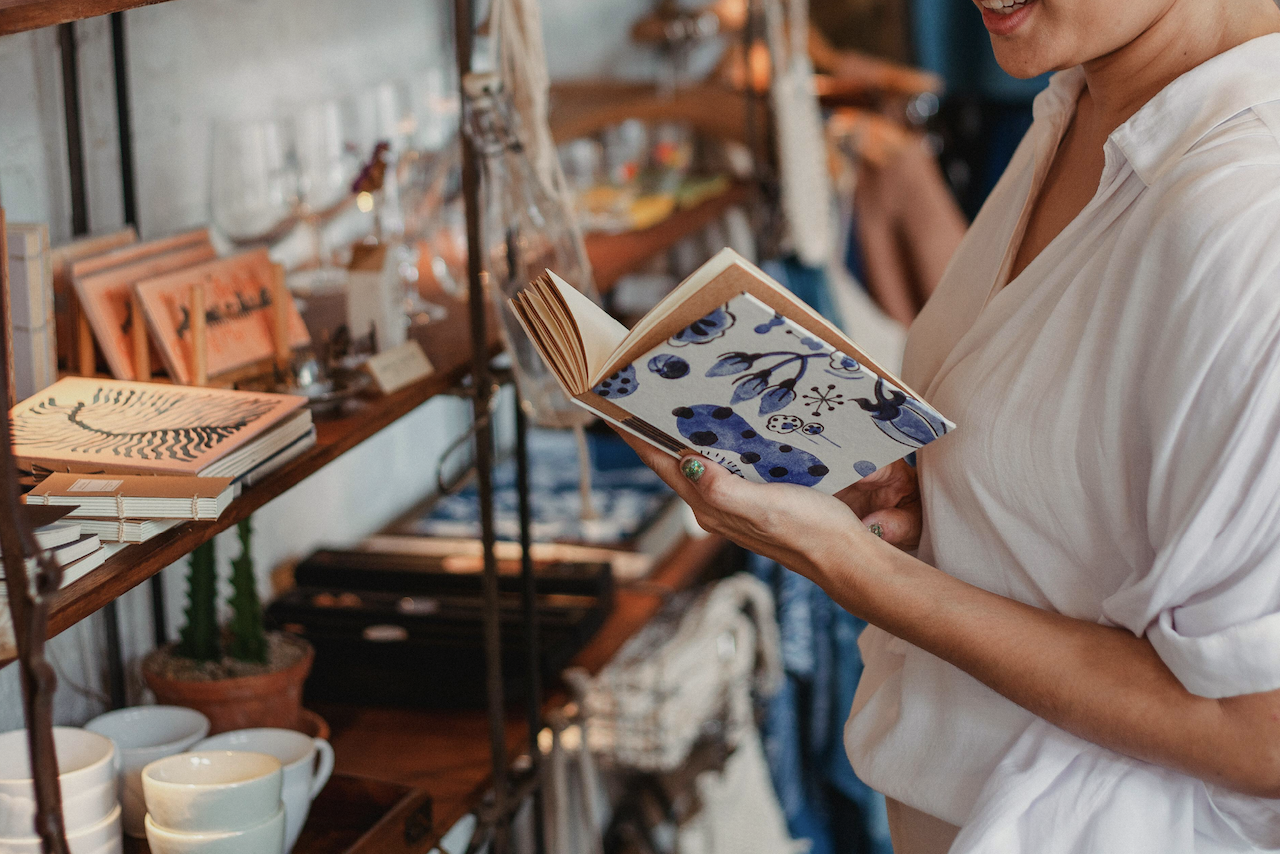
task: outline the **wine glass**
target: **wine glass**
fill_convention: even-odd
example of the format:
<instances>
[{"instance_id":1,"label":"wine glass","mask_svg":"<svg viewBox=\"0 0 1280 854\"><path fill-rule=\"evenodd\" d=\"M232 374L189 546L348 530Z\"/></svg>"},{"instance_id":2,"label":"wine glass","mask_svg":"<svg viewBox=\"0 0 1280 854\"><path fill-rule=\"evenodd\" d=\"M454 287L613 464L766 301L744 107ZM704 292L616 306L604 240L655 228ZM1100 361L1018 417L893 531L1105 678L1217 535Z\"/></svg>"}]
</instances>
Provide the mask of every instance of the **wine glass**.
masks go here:
<instances>
[{"instance_id":1,"label":"wine glass","mask_svg":"<svg viewBox=\"0 0 1280 854\"><path fill-rule=\"evenodd\" d=\"M210 200L212 221L221 234L237 246L272 244L284 237L296 226L299 218L299 184L296 158L291 145L291 130L286 121L277 118L245 121L219 121L213 126L210 165Z\"/></svg>"}]
</instances>

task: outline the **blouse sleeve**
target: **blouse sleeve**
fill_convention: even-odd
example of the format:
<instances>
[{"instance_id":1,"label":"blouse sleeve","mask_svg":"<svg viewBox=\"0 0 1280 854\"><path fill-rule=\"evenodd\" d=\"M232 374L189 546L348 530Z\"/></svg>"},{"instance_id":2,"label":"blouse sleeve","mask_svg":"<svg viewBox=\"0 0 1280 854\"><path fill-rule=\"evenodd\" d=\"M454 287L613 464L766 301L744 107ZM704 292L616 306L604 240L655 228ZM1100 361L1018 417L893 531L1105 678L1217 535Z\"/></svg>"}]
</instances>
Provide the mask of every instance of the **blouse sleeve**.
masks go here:
<instances>
[{"instance_id":1,"label":"blouse sleeve","mask_svg":"<svg viewBox=\"0 0 1280 854\"><path fill-rule=\"evenodd\" d=\"M1280 243L1272 232L1280 217L1280 194L1271 188L1241 192L1234 212L1217 212L1230 222L1206 223L1200 215L1154 236L1152 244L1167 275L1162 309L1153 312L1148 375L1136 402L1148 452L1142 466L1129 473L1138 492L1145 486L1147 530L1153 557L1148 569L1138 572L1102 604L1106 618L1145 637L1190 693L1215 698L1280 689Z\"/></svg>"}]
</instances>

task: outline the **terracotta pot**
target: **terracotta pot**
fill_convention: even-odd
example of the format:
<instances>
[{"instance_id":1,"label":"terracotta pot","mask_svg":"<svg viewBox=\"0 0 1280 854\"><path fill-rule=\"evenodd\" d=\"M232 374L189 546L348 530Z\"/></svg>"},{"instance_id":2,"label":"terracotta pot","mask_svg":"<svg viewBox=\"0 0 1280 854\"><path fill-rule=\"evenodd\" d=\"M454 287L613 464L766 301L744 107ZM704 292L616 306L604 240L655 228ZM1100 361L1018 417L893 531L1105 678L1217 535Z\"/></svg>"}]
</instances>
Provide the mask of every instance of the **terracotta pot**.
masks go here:
<instances>
[{"instance_id":1,"label":"terracotta pot","mask_svg":"<svg viewBox=\"0 0 1280 854\"><path fill-rule=\"evenodd\" d=\"M301 708L299 720L291 728L315 738L330 740L331 728L325 719L317 713L305 708Z\"/></svg>"},{"instance_id":2,"label":"terracotta pot","mask_svg":"<svg viewBox=\"0 0 1280 854\"><path fill-rule=\"evenodd\" d=\"M143 673L147 685L156 695L158 703L188 707L202 712L210 721L210 735L233 730L254 727L296 728L300 720L302 688L313 662L315 650L301 638L290 638L305 646L305 654L300 660L284 669L263 674L203 681L172 679L152 672L144 662Z\"/></svg>"}]
</instances>

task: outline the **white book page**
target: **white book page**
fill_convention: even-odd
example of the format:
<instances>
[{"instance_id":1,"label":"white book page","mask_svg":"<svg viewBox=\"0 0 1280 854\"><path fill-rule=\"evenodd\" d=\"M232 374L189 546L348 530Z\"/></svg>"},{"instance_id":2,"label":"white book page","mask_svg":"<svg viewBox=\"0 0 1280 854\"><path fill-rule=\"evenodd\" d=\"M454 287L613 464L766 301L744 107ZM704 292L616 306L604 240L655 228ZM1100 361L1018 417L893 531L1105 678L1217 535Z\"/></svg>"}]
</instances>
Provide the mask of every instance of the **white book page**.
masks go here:
<instances>
[{"instance_id":1,"label":"white book page","mask_svg":"<svg viewBox=\"0 0 1280 854\"><path fill-rule=\"evenodd\" d=\"M549 277L561 294L572 315L580 334L589 377L593 377L609 360L629 334L627 328L553 272L547 269Z\"/></svg>"}]
</instances>

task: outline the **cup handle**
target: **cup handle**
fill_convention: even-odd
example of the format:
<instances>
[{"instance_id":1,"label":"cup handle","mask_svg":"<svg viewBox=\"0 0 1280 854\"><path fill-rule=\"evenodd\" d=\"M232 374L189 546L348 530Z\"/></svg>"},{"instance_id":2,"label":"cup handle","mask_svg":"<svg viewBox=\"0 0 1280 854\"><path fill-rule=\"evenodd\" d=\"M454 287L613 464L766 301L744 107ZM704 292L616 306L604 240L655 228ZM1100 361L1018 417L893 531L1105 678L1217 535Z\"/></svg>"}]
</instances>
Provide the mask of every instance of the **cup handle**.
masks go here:
<instances>
[{"instance_id":1,"label":"cup handle","mask_svg":"<svg viewBox=\"0 0 1280 854\"><path fill-rule=\"evenodd\" d=\"M334 768L335 757L333 749L327 740L320 738L314 738L318 759L318 767L314 773L309 798L314 799L324 787L328 781Z\"/></svg>"}]
</instances>

